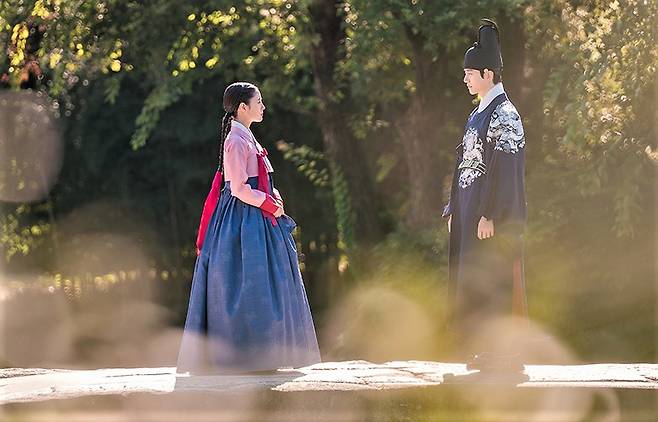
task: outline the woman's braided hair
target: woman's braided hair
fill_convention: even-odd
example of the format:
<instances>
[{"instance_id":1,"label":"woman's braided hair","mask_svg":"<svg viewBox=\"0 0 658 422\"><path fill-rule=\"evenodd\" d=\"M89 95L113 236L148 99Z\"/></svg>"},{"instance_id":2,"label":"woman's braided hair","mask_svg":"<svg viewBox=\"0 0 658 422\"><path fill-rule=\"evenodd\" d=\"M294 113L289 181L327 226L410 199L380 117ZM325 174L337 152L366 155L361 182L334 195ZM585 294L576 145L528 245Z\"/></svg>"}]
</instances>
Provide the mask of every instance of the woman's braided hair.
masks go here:
<instances>
[{"instance_id":1,"label":"woman's braided hair","mask_svg":"<svg viewBox=\"0 0 658 422\"><path fill-rule=\"evenodd\" d=\"M245 82L237 82L228 86L224 92L223 99L223 107L225 114L221 120L219 150L219 171L223 171L223 165L224 143L230 131L232 120L236 117L237 109L241 103L248 104L252 97L256 96L257 87L251 83Z\"/></svg>"}]
</instances>

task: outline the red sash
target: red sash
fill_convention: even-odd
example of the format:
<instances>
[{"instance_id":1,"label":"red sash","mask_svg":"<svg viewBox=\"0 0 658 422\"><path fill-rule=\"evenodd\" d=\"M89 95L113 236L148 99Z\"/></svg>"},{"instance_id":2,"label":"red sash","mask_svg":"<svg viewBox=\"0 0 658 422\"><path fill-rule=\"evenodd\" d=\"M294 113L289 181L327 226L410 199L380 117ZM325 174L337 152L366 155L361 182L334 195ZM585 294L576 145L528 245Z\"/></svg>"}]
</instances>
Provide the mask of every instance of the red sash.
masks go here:
<instances>
[{"instance_id":1,"label":"red sash","mask_svg":"<svg viewBox=\"0 0 658 422\"><path fill-rule=\"evenodd\" d=\"M197 251L197 256L200 254L210 220L218 202L220 195L220 189L223 179L223 174L218 170L215 174L210 190L204 203L196 241Z\"/></svg>"},{"instance_id":2,"label":"red sash","mask_svg":"<svg viewBox=\"0 0 658 422\"><path fill-rule=\"evenodd\" d=\"M271 195L270 189L270 185L269 176L265 163L265 158L268 154L266 149L264 147L262 151L257 153L258 173L258 190L259 190L265 193L269 196ZM273 226L278 225L275 216L271 213L262 209L261 210L264 217L270 220Z\"/></svg>"}]
</instances>

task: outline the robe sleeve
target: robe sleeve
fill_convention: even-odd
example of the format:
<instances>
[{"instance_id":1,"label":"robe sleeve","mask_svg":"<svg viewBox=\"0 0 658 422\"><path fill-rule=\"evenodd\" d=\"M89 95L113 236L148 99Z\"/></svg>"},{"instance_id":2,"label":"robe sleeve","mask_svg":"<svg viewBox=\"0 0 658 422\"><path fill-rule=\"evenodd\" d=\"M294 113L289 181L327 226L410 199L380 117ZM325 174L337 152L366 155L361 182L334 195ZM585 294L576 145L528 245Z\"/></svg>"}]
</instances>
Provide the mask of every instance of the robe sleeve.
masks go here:
<instances>
[{"instance_id":1,"label":"robe sleeve","mask_svg":"<svg viewBox=\"0 0 658 422\"><path fill-rule=\"evenodd\" d=\"M460 161L460 154L457 154L456 161L451 184L451 189L447 204L443 208L442 218L448 218L452 215L453 211L452 200L453 196L455 193L455 184L457 180L457 174L458 164Z\"/></svg>"},{"instance_id":2,"label":"robe sleeve","mask_svg":"<svg viewBox=\"0 0 658 422\"><path fill-rule=\"evenodd\" d=\"M443 209L442 218L448 218L453 214L454 210L453 202L453 198L456 193L456 186L458 179L458 170L459 164L462 159L462 142L455 147L457 152L456 154L455 163L451 185L450 195L446 204Z\"/></svg>"},{"instance_id":3,"label":"robe sleeve","mask_svg":"<svg viewBox=\"0 0 658 422\"><path fill-rule=\"evenodd\" d=\"M442 218L449 218L452 214L450 199L448 199L448 201L446 205L444 206L442 214Z\"/></svg>"},{"instance_id":4,"label":"robe sleeve","mask_svg":"<svg viewBox=\"0 0 658 422\"><path fill-rule=\"evenodd\" d=\"M267 195L263 192L252 188L247 182L248 177L247 170L247 163L249 151L247 146L241 142L229 142L227 141L225 145L224 160L225 177L231 184L231 194L245 203L259 208L265 201Z\"/></svg>"},{"instance_id":5,"label":"robe sleeve","mask_svg":"<svg viewBox=\"0 0 658 422\"><path fill-rule=\"evenodd\" d=\"M486 167L486 176L480 192L480 202L478 210L478 214L494 221L493 223L522 228L526 218L526 205L524 181L524 164L525 140L522 122L518 113L510 102L506 101L499 105L492 114L486 138L487 142L485 157Z\"/></svg>"}]
</instances>

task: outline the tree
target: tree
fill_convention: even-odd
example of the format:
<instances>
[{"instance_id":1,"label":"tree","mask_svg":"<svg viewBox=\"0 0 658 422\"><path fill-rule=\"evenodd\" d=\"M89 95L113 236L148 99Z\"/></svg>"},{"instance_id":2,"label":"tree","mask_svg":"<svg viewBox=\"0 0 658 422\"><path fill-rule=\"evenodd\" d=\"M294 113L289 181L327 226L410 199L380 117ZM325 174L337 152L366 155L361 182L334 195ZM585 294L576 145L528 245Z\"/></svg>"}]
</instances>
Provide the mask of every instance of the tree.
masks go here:
<instances>
[{"instance_id":1,"label":"tree","mask_svg":"<svg viewBox=\"0 0 658 422\"><path fill-rule=\"evenodd\" d=\"M339 227L344 241L349 248L354 239L369 241L377 240L383 231L378 216L378 202L375 195L372 178L368 168L368 161L359 142L354 136L348 124L353 103L346 74L341 70L347 57L346 42L347 38L345 20L347 4L341 0L329 1L318 0L309 2L307 6L309 17L305 30L311 41L306 47L305 52L309 53L318 103L316 115L323 133L324 149L330 162L332 176L332 183Z\"/></svg>"},{"instance_id":2,"label":"tree","mask_svg":"<svg viewBox=\"0 0 658 422\"><path fill-rule=\"evenodd\" d=\"M652 178L651 157L656 145L655 130L655 117L651 103L656 84L656 63L658 59L655 23L658 16L658 5L654 2L635 1L611 2L588 1L577 5L561 0L542 1L528 8L526 15L530 40L537 48L542 61L550 70L546 83L543 109L548 123L547 128L555 133L554 137L543 137L543 143L549 157L559 152L569 165L577 169L570 184L584 198L605 195L614 206L613 227L620 236L633 236L636 232L640 215L647 206L646 195Z\"/></svg>"}]
</instances>

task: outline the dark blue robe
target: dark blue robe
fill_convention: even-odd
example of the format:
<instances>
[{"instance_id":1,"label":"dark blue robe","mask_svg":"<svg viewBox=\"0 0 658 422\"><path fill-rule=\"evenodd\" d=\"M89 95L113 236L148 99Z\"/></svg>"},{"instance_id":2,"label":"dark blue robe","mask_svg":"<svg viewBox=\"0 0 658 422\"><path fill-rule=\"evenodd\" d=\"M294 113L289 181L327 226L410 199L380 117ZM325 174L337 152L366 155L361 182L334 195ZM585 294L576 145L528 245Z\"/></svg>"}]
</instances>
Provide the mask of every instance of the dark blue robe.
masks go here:
<instances>
[{"instance_id":1,"label":"dark blue robe","mask_svg":"<svg viewBox=\"0 0 658 422\"><path fill-rule=\"evenodd\" d=\"M503 92L495 98L479 113L477 107L468 118L462 143L458 144L450 199L444 210L444 217L452 216L449 249L449 280L453 306L452 316L454 325L471 327L487 319L513 314L526 314L526 306L522 259L523 253L522 237L526 218L526 204L524 184L524 158L525 140L520 115ZM478 223L483 216L494 221L494 237L482 240L477 238Z\"/></svg>"}]
</instances>

